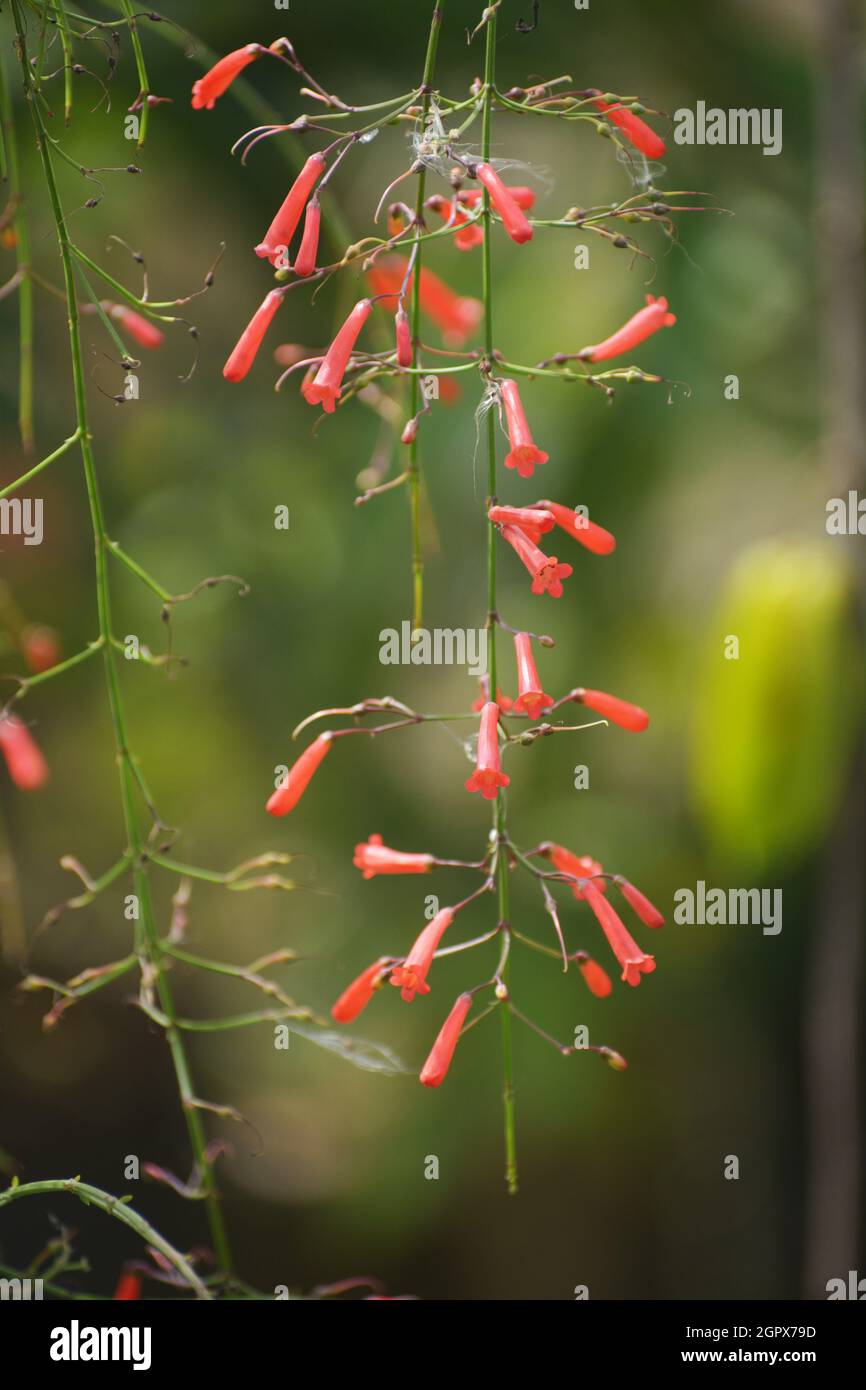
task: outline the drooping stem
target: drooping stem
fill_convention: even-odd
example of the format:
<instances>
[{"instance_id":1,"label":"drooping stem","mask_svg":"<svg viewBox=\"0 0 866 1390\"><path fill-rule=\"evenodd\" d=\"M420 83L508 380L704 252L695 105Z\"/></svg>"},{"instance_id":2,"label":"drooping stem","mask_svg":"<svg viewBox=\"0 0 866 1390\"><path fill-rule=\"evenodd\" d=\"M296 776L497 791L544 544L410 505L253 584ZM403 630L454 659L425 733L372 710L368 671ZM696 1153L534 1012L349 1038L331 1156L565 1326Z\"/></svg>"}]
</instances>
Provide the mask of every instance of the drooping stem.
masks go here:
<instances>
[{"instance_id":1,"label":"drooping stem","mask_svg":"<svg viewBox=\"0 0 866 1390\"><path fill-rule=\"evenodd\" d=\"M43 1180L11 1186L0 1192L0 1209L14 1201L31 1196L65 1193L77 1197L82 1203L96 1207L134 1231L146 1244L158 1251L173 1267L200 1299L210 1299L212 1295L184 1256L171 1245L159 1232L124 1199L82 1182L78 1178Z\"/></svg>"},{"instance_id":2,"label":"drooping stem","mask_svg":"<svg viewBox=\"0 0 866 1390\"><path fill-rule=\"evenodd\" d=\"M518 1187L516 1148L513 1064L510 1008L501 1008L503 1057L503 1089L506 1185L510 1195L516 1194ZM496 869L499 919L507 947L510 934L509 907L508 859L505 850L506 819L504 795L501 788L494 803L493 828L496 838ZM488 589L487 616L490 699L495 701L497 686L496 622L497 598L496 527L487 521L487 575ZM493 303L490 200L486 189L483 196L482 296L484 307L484 344L487 363L493 363ZM483 160L489 160L495 69L496 17L495 10L487 18L481 143ZM495 413L491 408L486 414L488 465L488 508L495 503L497 488ZM509 964L506 948L501 979L508 986Z\"/></svg>"},{"instance_id":3,"label":"drooping stem","mask_svg":"<svg viewBox=\"0 0 866 1390\"><path fill-rule=\"evenodd\" d=\"M408 480L409 484L412 561L412 631L421 628L423 620L423 558L421 538L421 478L417 435L409 446ZM426 186L426 167L422 164L418 176L415 210L415 225L414 268L411 297L410 320L413 354L413 364L420 336L420 291L422 250L420 239L423 229L423 215ZM435 0L428 40L422 83L422 106L421 123L423 131L429 113L432 93L431 89L442 19L442 0ZM417 415L421 401L420 375L413 373L411 378L410 397L410 419Z\"/></svg>"},{"instance_id":4,"label":"drooping stem","mask_svg":"<svg viewBox=\"0 0 866 1390\"><path fill-rule=\"evenodd\" d=\"M136 927L136 949L153 973L162 1014L167 1018L166 1036L196 1167L200 1171L215 1255L222 1269L230 1269L229 1250L203 1124L197 1103L183 1041L176 1025L172 995L162 964L144 856L145 847L136 804L136 773L128 741L111 622L111 599L107 569L108 541L92 446L74 272L73 252L55 177L50 149L28 55L20 0L11 0L19 61L55 226L66 294L72 378L78 440L84 472L94 543L97 612L109 709L116 747L124 828L133 865L133 889L140 914Z\"/></svg>"}]
</instances>

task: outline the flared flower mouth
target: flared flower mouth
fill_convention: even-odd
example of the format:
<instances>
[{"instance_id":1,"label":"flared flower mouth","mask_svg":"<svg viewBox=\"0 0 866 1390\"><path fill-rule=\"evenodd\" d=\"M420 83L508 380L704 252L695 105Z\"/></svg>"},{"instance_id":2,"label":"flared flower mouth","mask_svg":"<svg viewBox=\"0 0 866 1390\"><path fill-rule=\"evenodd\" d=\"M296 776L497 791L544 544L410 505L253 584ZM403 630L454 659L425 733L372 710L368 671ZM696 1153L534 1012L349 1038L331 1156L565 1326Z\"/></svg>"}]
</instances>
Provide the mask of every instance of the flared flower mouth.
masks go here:
<instances>
[{"instance_id":1,"label":"flared flower mouth","mask_svg":"<svg viewBox=\"0 0 866 1390\"><path fill-rule=\"evenodd\" d=\"M466 790L473 793L478 791L486 800L492 800L496 798L500 787L507 787L510 783L510 778L502 772L489 768L477 770L465 783Z\"/></svg>"},{"instance_id":2,"label":"flared flower mouth","mask_svg":"<svg viewBox=\"0 0 866 1390\"><path fill-rule=\"evenodd\" d=\"M326 413L335 413L337 400L341 397L342 392L340 387L335 387L321 384L311 381L303 385L302 394L309 405L321 405Z\"/></svg>"},{"instance_id":3,"label":"flared flower mouth","mask_svg":"<svg viewBox=\"0 0 866 1390\"><path fill-rule=\"evenodd\" d=\"M571 576L573 572L573 567L567 564L560 564L556 557L546 557L544 563L536 569L531 587L533 593L539 595L546 593L555 598L561 597L563 593L563 587L562 580Z\"/></svg>"},{"instance_id":4,"label":"flared flower mouth","mask_svg":"<svg viewBox=\"0 0 866 1390\"><path fill-rule=\"evenodd\" d=\"M525 478L531 477L536 466L540 466L548 461L549 455L535 445L520 445L515 448L512 448L506 456L504 462L507 468L516 469L520 477Z\"/></svg>"}]
</instances>

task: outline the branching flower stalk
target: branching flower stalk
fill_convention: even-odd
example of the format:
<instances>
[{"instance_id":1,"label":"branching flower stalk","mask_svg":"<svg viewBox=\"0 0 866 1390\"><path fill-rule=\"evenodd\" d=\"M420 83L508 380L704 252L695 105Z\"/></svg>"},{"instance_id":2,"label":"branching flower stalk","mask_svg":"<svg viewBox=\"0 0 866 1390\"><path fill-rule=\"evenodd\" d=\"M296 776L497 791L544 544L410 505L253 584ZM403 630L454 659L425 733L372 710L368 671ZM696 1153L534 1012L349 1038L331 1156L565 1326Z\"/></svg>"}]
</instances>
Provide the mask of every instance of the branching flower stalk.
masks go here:
<instances>
[{"instance_id":1,"label":"branching flower stalk","mask_svg":"<svg viewBox=\"0 0 866 1390\"><path fill-rule=\"evenodd\" d=\"M504 1007L501 1011L503 1055L503 1096L505 1135L505 1178L508 1192L515 1195L518 1185L516 1147L514 1081L510 1010ZM485 188L483 196L484 239L482 249L482 292L486 359L492 366L494 355L492 248L492 212L489 192ZM490 691L498 690L497 653L497 527L488 517L487 528L487 563L488 589L487 618ZM498 19L494 10L487 21L485 41L484 93L481 140L482 161L489 162L493 103L495 87L495 49ZM507 990L510 970L509 871L506 854L502 852L496 855L497 871L498 916L504 942L501 975L502 985ZM497 505L496 421L493 410L488 410L486 417L488 472L488 510ZM493 833L497 847L504 846L506 835L506 813L504 791L500 788L495 799L493 813Z\"/></svg>"},{"instance_id":2,"label":"branching flower stalk","mask_svg":"<svg viewBox=\"0 0 866 1390\"><path fill-rule=\"evenodd\" d=\"M506 622L498 610L498 549L504 541L530 573L532 594L559 598L573 567L541 547L555 528L596 556L610 554L616 539L584 513L553 500L499 504L497 452L500 431L509 436L505 468L524 481L549 459L533 437L516 379L582 382L610 401L618 384L663 383L665 378L634 365L607 365L676 321L664 298L650 295L626 323L600 342L530 363L514 362L498 348L495 333L493 241L501 228L519 247L531 241L536 228L586 229L635 257L651 259L624 226L651 224L676 239L675 213L711 210L697 193L661 191L654 184L665 142L642 118L646 109L636 98L574 86L567 75L504 93L495 84L499 1L486 7L469 40L484 32L484 70L464 98L451 98L432 86L442 24L442 5L434 6L422 81L414 91L364 109L362 125L345 128L358 110L302 68L289 38L276 39L267 50L252 44L225 56L196 84L193 105L211 107L254 56L280 55L309 84L300 90L316 107L289 121L249 130L233 147L246 157L263 141L289 133L324 137L324 143L309 158L255 251L273 266L275 283L243 331L223 371L228 381L239 382L251 371L270 325L291 293L352 269L365 273L371 294L357 302L325 352L284 345L274 355L284 369L276 389L297 375L304 400L329 415L359 399L393 426L395 453L408 446L408 461L389 478L380 468L357 500L364 503L410 485L413 662L423 643L419 441L432 404L421 384L427 374L453 392L465 378L481 387L476 419L483 427L487 454L487 670L473 711L481 716L477 738L462 745L476 767L465 788L492 802L492 827L482 860L462 861L386 847L377 833L356 847L354 862L367 879L378 874L427 873L445 863L483 874L482 887L454 906L438 909L404 956L381 956L342 992L331 1012L337 1023L350 1023L386 983L398 988L405 1002L430 991L426 978L436 959L495 943L499 957L491 975L458 996L419 1075L424 1086L437 1087L447 1075L458 1039L499 1007L502 1021L505 1176L508 1192L517 1192L512 1017L567 1056L586 1049L622 1071L626 1061L610 1047L561 1044L514 1005L510 975L513 941L578 968L592 994L603 999L613 988L605 970L584 950L569 949L553 888L561 884L590 909L630 987L655 970L655 959L641 949L608 898L614 888L645 927L661 927L662 915L637 888L593 859L550 841L526 851L513 840L506 816L504 754L542 738L589 728L550 717L566 705L580 705L631 733L648 725L646 711L607 692L576 686L556 700L543 691L532 646L553 646L553 638ZM609 140L632 173L634 195L596 208L570 207L558 218L530 218L536 193L523 185L507 185L491 155L493 118L498 113L582 123ZM388 183L377 203L374 222L388 203L387 235L368 235L346 247L340 260L320 264L315 245L320 197L341 160L379 132L366 118L375 108L379 125L411 125L412 160ZM337 717L341 724L318 734L289 769L280 774L266 810L277 817L292 813L333 746L349 736L376 738L430 721L446 726L468 715L418 712L390 694L317 711L300 722L292 737L321 719ZM480 299L460 298L431 270L427 253L445 238L463 252L480 248ZM534 879L557 946L537 941L512 926L509 882L515 868ZM458 914L490 893L496 900L496 926L467 940L442 945ZM498 630L513 637L518 678L518 699L512 700L499 689ZM377 309L394 312L394 346L380 352L364 348L361 337ZM442 347L421 340L422 314L442 333ZM427 192L430 173L448 181L450 197ZM408 378L410 417L401 423L398 392ZM416 178L414 205L402 200L404 182ZM477 993L489 991L493 1000L471 1017ZM478 145L465 142L473 124L480 127ZM293 263L291 246L303 220L303 231ZM466 346L477 330L481 345ZM428 213L443 222L431 229Z\"/></svg>"},{"instance_id":3,"label":"branching flower stalk","mask_svg":"<svg viewBox=\"0 0 866 1390\"><path fill-rule=\"evenodd\" d=\"M193 1258L183 1256L123 1199L73 1179L46 1179L0 1191L0 1209L24 1196L69 1192L122 1221L146 1242L153 1263L139 1266L151 1279L192 1289L199 1298L232 1292L244 1297L258 1296L234 1277L214 1166L226 1146L206 1134L204 1115L252 1126L235 1107L202 1099L197 1093L183 1035L265 1025L291 1031L363 1068L391 1072L406 1070L387 1048L335 1033L329 1022L290 997L268 972L297 959L295 951L281 947L244 966L199 955L184 948L191 883L199 880L233 892L262 889L290 891L301 886L281 871L294 857L282 852L262 853L226 872L180 862L172 854L178 833L162 821L141 767L130 745L118 661L125 647L113 628L110 565L119 563L158 599L169 640L168 652L153 655L143 644L136 654L141 663L160 668L181 661L172 651L171 620L175 607L220 584L231 583L243 596L248 588L239 576L217 575L200 580L185 593L173 593L110 537L100 492L87 395L81 328L83 317L91 314L108 336L124 372L141 364L128 350L122 333L149 352L163 344L163 327L184 326L195 342L198 332L181 311L214 283L213 267L199 290L171 300L152 299L143 255L131 253L144 278L138 294L92 259L72 240L55 168L58 160L100 189L87 206L95 206L103 196L102 172L139 172L135 165L110 171L89 169L70 156L48 123L53 115L42 89L52 28L61 44L65 115L71 115L73 76L90 70L73 62L73 45L111 29L109 54L124 23L92 21L66 11L62 0L9 0L12 35L54 229L62 276L60 287L42 276L30 262L26 220L33 207L20 188L13 105L4 80L2 100L4 168L12 193L7 213L14 231L19 271L3 292L20 294L20 429L24 448L32 442L32 293L37 288L63 301L68 321L74 427L63 442L0 490L0 501L15 494L73 450L80 455L89 508L94 554L97 633L82 650L63 658L54 630L25 627L4 587L0 592L0 621L11 627L29 668L28 675L3 676L16 687L0 708L0 751L13 783L22 792L38 792L49 774L45 759L17 710L31 693L90 660L101 659L118 773L125 844L119 859L95 876L70 854L60 864L77 878L82 888L47 912L28 947L67 912L85 909L112 886L129 878L135 905L132 951L117 960L85 968L64 982L31 971L19 985L24 992L50 992L54 1001L42 1019L45 1030L57 1028L68 1009L118 981L138 974L137 1008L164 1032L191 1150L191 1176L185 1181L150 1161L141 1165L145 1176L169 1186L180 1197L205 1205L214 1269L205 1281L195 1272ZM265 1007L213 1018L187 1018L178 1013L167 974L174 967L230 978L260 995ZM141 88L134 108L142 111L139 144L143 143L148 106L161 100L151 94L132 6L122 3ZM168 872L177 881L169 930L162 935L154 915L150 871ZM98 300L90 274L109 286L113 300ZM27 38L35 26L39 40L35 54Z\"/></svg>"},{"instance_id":4,"label":"branching flower stalk","mask_svg":"<svg viewBox=\"0 0 866 1390\"><path fill-rule=\"evenodd\" d=\"M214 1253L221 1267L230 1270L230 1254L212 1166L208 1159L206 1135L197 1103L184 1043L175 1025L172 992L164 970L154 917L137 804L137 777L128 740L111 620L111 597L107 571L108 540L95 465L89 421L72 248L55 177L48 137L34 85L26 41L26 33L18 0L11 0L19 60L56 232L66 295L77 440L83 466L93 534L98 625L108 701L116 747L123 818L134 891L140 910L136 933L136 952L152 974L162 1013L169 1020L166 1035L194 1159L200 1172Z\"/></svg>"}]
</instances>

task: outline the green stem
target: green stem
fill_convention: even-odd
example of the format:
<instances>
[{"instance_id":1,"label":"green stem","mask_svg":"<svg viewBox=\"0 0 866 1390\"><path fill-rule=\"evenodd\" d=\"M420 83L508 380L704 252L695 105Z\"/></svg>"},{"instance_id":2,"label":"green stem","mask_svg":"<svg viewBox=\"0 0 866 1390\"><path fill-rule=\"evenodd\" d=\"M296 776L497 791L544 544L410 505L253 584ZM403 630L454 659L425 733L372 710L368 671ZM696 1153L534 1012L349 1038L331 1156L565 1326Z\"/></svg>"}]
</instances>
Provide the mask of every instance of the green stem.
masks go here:
<instances>
[{"instance_id":1,"label":"green stem","mask_svg":"<svg viewBox=\"0 0 866 1390\"><path fill-rule=\"evenodd\" d=\"M141 103L138 144L139 149L144 146L146 138L149 112L148 99L150 92L149 82L142 47L132 6L129 0L122 0L122 7L126 18L138 76L140 90L139 97Z\"/></svg>"},{"instance_id":2,"label":"green stem","mask_svg":"<svg viewBox=\"0 0 866 1390\"><path fill-rule=\"evenodd\" d=\"M131 1229L148 1245L159 1251L177 1271L200 1299L210 1300L212 1296L189 1262L142 1216L124 1200L75 1178L45 1180L11 1186L0 1193L0 1209L21 1198L49 1193L65 1193L75 1196L86 1205L93 1205Z\"/></svg>"},{"instance_id":3,"label":"green stem","mask_svg":"<svg viewBox=\"0 0 866 1390\"><path fill-rule=\"evenodd\" d=\"M4 146L6 153L9 195L16 208L12 225L14 230L17 268L20 279L18 288L19 318L19 429L22 446L29 453L34 447L33 406L33 285L31 277L29 224L21 199L19 163L10 92L6 83L4 62L0 57L0 117L2 121Z\"/></svg>"},{"instance_id":4,"label":"green stem","mask_svg":"<svg viewBox=\"0 0 866 1390\"><path fill-rule=\"evenodd\" d=\"M501 1009L502 1022L505 1177L508 1193L515 1196L518 1189L515 1120L513 1059L510 1009ZM489 521L487 526L488 636L490 699L495 701L497 686L497 575L496 528ZM496 871L499 920L506 938L510 937L508 863L503 846L506 829L505 797L500 789L494 805L493 826L496 836ZM492 365L494 346L490 200L485 189L483 200L484 239L482 251L482 297L484 305L485 352L488 363ZM496 12L488 17L486 32L484 90L482 117L482 160L488 161L490 153L492 105L495 83ZM488 460L488 507L495 502L497 487L495 412L488 409L486 417ZM507 986L510 968L507 959L502 971L502 982Z\"/></svg>"},{"instance_id":5,"label":"green stem","mask_svg":"<svg viewBox=\"0 0 866 1390\"><path fill-rule=\"evenodd\" d=\"M17 479L0 490L0 500L25 485L33 478L68 451L78 440L79 434L77 430L74 434L65 440L63 444Z\"/></svg>"},{"instance_id":6,"label":"green stem","mask_svg":"<svg viewBox=\"0 0 866 1390\"><path fill-rule=\"evenodd\" d=\"M57 15L63 59L64 73L64 119L66 126L70 123L72 111L72 91L73 63L72 46L68 20L65 9L64 0L55 0L54 8Z\"/></svg>"},{"instance_id":7,"label":"green stem","mask_svg":"<svg viewBox=\"0 0 866 1390\"><path fill-rule=\"evenodd\" d=\"M409 484L411 542L412 554L412 630L420 628L423 622L423 575L424 567L421 537L421 476L417 436L409 446L408 480ZM423 211L426 188L426 167L422 165L418 175L415 209L415 224L414 265L410 312L410 327L414 357L420 337L420 287L422 254L420 241L423 224ZM442 21L442 0L435 0L428 40L422 83L422 128L426 121L430 107L432 82ZM410 419L415 419L421 403L420 376L413 371L410 389Z\"/></svg>"},{"instance_id":8,"label":"green stem","mask_svg":"<svg viewBox=\"0 0 866 1390\"><path fill-rule=\"evenodd\" d=\"M195 1106L195 1092L182 1038L175 1025L172 994L161 963L149 883L143 859L144 846L136 806L136 778L129 747L112 633L110 593L106 561L108 542L90 434L72 248L55 177L48 138L32 78L20 0L11 0L24 87L34 125L36 140L55 223L66 294L73 387L78 434L93 532L97 607L108 700L117 753L124 826L133 863L133 889L140 907L136 946L154 970L161 1009L167 1020L166 1036L194 1158L203 1178L212 1241L217 1261L227 1271L230 1267L230 1255L212 1167L207 1158L207 1141L202 1119Z\"/></svg>"}]
</instances>

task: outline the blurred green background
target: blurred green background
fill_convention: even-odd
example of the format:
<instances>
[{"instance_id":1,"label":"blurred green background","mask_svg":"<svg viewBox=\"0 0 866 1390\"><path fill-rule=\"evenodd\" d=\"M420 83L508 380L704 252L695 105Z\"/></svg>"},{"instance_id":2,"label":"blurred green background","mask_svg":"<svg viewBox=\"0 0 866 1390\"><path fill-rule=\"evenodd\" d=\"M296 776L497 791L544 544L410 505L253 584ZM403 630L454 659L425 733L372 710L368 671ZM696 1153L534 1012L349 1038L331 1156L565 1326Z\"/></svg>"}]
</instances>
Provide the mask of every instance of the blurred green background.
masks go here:
<instances>
[{"instance_id":1,"label":"blurred green background","mask_svg":"<svg viewBox=\"0 0 866 1390\"><path fill-rule=\"evenodd\" d=\"M589 1054L565 1059L519 1024L515 1036L520 1197L504 1195L498 1018L468 1035L441 1090L363 1072L299 1039L278 1053L268 1026L193 1041L198 1094L237 1106L264 1135L262 1155L247 1130L214 1126L234 1147L218 1165L239 1272L253 1285L302 1288L364 1272L424 1298L566 1298L583 1283L593 1298L798 1297L862 1262L859 1184L862 900L861 645L862 539L826 535L826 500L862 483L862 459L850 439L852 397L832 363L862 364L860 341L834 338L828 241L857 210L859 127L824 121L830 57L847 7L781 0L685 7L667 0L574 7L542 0L537 32L514 32L532 6L505 0L498 60L500 88L570 72L575 84L637 94L664 112L696 104L784 110L784 152L771 159L755 147L669 147L662 189L702 190L734 214L684 214L677 246L653 228L636 229L654 265L572 229L541 231L524 250L495 235L496 341L507 356L526 363L606 337L653 293L666 295L679 321L634 354L635 362L687 387L622 387L611 405L581 386L539 381L522 389L535 435L552 456L541 477L501 482L507 500L582 502L619 540L610 558L557 551L576 567L561 602L533 599L516 558L501 555L501 613L557 639L539 660L546 691L598 686L648 707L653 721L641 737L604 727L511 750L509 817L518 844L554 839L637 882L669 916L653 942L658 972L599 1001L554 962L515 947L511 988L518 1007L563 1040L580 1024L630 1060L620 1075ZM182 329L141 363L139 401L121 407L91 391L97 461L112 535L172 591L227 571L250 581L249 598L220 587L176 611L175 648L190 664L172 675L122 663L132 740L183 860L225 869L269 847L301 855L296 876L324 891L235 894L197 883L190 903L189 949L243 962L288 944L304 958L280 973L289 992L322 1011L369 960L405 950L423 921L424 895L463 896L467 875L361 881L352 848L374 831L399 848L476 858L488 831L488 808L462 791L469 767L455 739L437 726L338 745L293 816L272 822L263 813L275 765L292 759L291 728L312 709L389 693L421 709L465 708L476 684L458 669L381 667L378 634L409 616L408 499L400 489L356 510L356 480L380 440L377 415L359 402L319 425L292 383L277 397L271 349L282 341L320 346L361 284L290 295L247 382L227 385L220 367L270 280L252 253L291 177L275 140L261 146L243 168L228 148L252 122L231 93L208 114L188 106L201 59L143 27L153 91L174 101L154 110L140 178L109 174L99 208L80 209L92 188L62 167L62 192L78 244L134 287L138 273L112 233L144 253L155 299L192 292L225 241L214 289L190 306L202 352L188 383L191 344ZM10 963L0 1001L0 1144L23 1179L74 1174L133 1199L182 1248L204 1240L203 1212L164 1189L123 1180L126 1154L187 1174L186 1140L163 1039L117 988L71 1010L53 1035L39 1030L47 998L17 995ZM52 767L47 789L18 793L0 768L7 930L18 890L28 928L73 888L57 861L69 853L98 874L124 846L102 675L96 662L35 690L22 708ZM168 4L163 11L220 53L286 32L324 87L359 105L411 87L421 73L429 8L294 0L291 7ZM422 428L428 626L479 626L484 619L483 465L474 466L476 382L465 376L459 403L435 406ZM27 618L55 626L69 655L95 635L90 529L79 461L72 453L40 478L47 529L41 549L2 538L2 577ZM542 217L628 195L629 174L589 126L500 115L494 125L494 155L526 163ZM454 995L490 974L494 946L438 964L431 994L407 1009L386 989L353 1028L419 1067ZM94 1272L81 1286L107 1290L135 1241L100 1215L50 1200L16 1205L0 1221L0 1258L21 1267L52 1234L51 1214L76 1227ZM41 938L29 967L59 979L128 950L120 884ZM128 163L122 116L138 90L126 43L106 116L96 81L76 77L76 114L63 146L90 167ZM702 879L711 885L784 889L784 930L672 923L673 893ZM72 428L64 307L40 294L37 327L38 451L46 453ZM394 127L344 163L331 188L356 239L368 233L381 190L407 163L407 127ZM481 69L482 47L465 42L482 6L447 0L436 84L457 96ZM16 298L0 303L3 482L27 466L16 441ZM164 649L158 602L120 568L113 571L117 631ZM35 264L58 279L51 225L15 82ZM200 1016L256 1006L245 991L174 971L181 1011ZM289 119L303 107L293 75L262 61L248 71L251 85ZM479 293L480 259L435 242L427 262L464 294ZM83 333L94 388L121 389L111 345L92 318ZM514 874L513 921L532 937L550 933L534 883ZM608 962L587 908L561 897L567 937ZM493 923L485 902L460 920L470 936ZM176 879L154 877L163 929ZM515 693L511 651L502 643L502 686ZM590 766L590 790L573 790L574 765ZM740 1156L740 1180L724 1180L725 1156ZM574 270L574 246L586 242L591 268ZM424 1180L425 1156L439 1156L440 1180ZM290 507L290 531L273 528L277 505ZM740 661L724 659L727 635L740 636ZM739 400L724 397L727 375L739 376Z\"/></svg>"}]
</instances>

